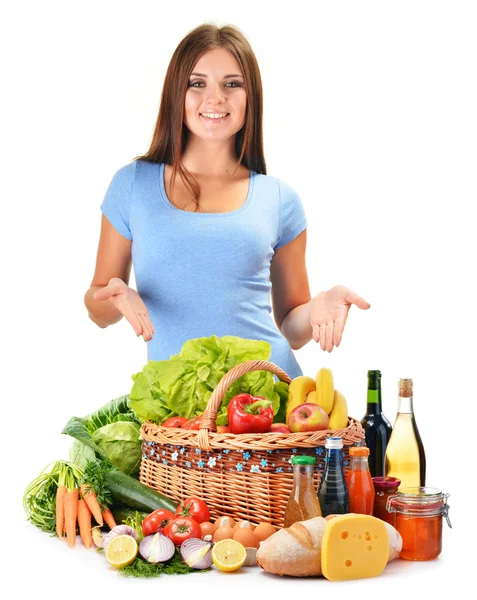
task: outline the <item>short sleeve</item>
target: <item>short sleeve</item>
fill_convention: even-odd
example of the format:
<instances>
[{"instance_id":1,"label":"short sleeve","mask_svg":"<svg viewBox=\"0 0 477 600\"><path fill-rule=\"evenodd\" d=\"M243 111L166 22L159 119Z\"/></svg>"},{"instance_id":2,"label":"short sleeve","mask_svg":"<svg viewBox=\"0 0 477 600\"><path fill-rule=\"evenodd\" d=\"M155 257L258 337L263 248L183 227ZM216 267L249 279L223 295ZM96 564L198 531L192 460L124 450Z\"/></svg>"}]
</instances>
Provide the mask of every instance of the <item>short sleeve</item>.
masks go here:
<instances>
[{"instance_id":1,"label":"short sleeve","mask_svg":"<svg viewBox=\"0 0 477 600\"><path fill-rule=\"evenodd\" d=\"M278 239L275 250L285 245L291 241L307 228L307 223L304 209L300 198L297 192L290 186L279 180L279 194L280 198L279 207L279 226Z\"/></svg>"},{"instance_id":2,"label":"short sleeve","mask_svg":"<svg viewBox=\"0 0 477 600\"><path fill-rule=\"evenodd\" d=\"M136 163L134 162L119 169L114 175L109 185L102 203L100 207L102 212L118 232L127 239L132 240L132 234L130 228L130 218L131 198L135 172Z\"/></svg>"}]
</instances>

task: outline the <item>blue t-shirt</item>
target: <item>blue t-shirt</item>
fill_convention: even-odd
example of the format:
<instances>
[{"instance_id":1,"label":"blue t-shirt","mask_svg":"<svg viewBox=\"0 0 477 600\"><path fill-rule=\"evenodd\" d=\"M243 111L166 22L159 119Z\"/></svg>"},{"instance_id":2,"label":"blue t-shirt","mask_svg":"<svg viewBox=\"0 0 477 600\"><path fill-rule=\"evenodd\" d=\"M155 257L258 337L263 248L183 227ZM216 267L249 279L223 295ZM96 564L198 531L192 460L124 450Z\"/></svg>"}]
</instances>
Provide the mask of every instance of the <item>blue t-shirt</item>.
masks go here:
<instances>
[{"instance_id":1,"label":"blue t-shirt","mask_svg":"<svg viewBox=\"0 0 477 600\"><path fill-rule=\"evenodd\" d=\"M292 188L276 178L251 172L248 194L245 202L239 209L225 213L205 213L184 211L173 206L167 197L164 184L164 165L138 160L119 169L113 177L101 206L102 212L120 234L132 241L132 258L137 290L146 305L156 333L148 344L148 360L163 360L180 351L184 342L192 338L229 335L268 341L273 349L270 360L286 371L291 378L302 374L289 343L276 327L271 314L271 298L270 265L275 250L291 241L306 228L306 219L300 198Z\"/></svg>"}]
</instances>

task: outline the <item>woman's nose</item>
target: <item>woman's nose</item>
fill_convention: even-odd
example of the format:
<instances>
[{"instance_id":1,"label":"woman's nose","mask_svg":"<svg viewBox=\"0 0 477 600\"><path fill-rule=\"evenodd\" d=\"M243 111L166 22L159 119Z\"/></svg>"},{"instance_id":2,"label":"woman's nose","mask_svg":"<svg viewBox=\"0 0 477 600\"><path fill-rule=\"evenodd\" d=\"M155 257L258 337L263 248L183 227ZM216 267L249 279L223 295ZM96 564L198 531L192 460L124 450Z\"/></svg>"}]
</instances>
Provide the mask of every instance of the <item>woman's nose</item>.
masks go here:
<instances>
[{"instance_id":1,"label":"woman's nose","mask_svg":"<svg viewBox=\"0 0 477 600\"><path fill-rule=\"evenodd\" d=\"M220 86L220 84L216 84L218 85L214 85L210 86L208 96L208 100L217 101L221 102L225 101L225 95Z\"/></svg>"}]
</instances>

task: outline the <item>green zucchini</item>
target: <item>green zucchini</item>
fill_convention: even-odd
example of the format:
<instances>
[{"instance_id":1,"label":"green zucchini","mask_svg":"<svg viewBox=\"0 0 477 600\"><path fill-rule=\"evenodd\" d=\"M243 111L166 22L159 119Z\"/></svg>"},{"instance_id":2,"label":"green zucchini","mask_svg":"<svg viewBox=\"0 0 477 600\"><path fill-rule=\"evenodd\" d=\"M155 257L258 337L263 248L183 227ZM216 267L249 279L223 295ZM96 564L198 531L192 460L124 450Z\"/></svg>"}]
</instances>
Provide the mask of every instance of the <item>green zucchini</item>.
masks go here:
<instances>
[{"instance_id":1,"label":"green zucchini","mask_svg":"<svg viewBox=\"0 0 477 600\"><path fill-rule=\"evenodd\" d=\"M174 513L178 505L168 498L160 493L145 485L133 477L126 474L118 470L113 470L106 474L107 485L115 502L123 503L132 508L149 513L159 508L166 508Z\"/></svg>"}]
</instances>

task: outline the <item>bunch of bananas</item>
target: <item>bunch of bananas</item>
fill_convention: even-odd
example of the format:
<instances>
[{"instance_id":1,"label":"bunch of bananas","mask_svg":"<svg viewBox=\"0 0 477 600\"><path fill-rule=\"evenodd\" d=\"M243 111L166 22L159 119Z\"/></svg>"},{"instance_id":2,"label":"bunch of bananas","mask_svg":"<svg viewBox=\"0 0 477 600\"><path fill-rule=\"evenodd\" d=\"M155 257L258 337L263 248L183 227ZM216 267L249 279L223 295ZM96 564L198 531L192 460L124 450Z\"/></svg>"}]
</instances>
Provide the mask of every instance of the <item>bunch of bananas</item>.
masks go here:
<instances>
[{"instance_id":1,"label":"bunch of bananas","mask_svg":"<svg viewBox=\"0 0 477 600\"><path fill-rule=\"evenodd\" d=\"M346 400L343 394L334 388L334 383L332 371L327 368L321 368L318 372L315 379L307 376L299 376L292 380L289 386L288 397L286 409L286 420L288 425L290 413L299 405L305 403L311 403L319 405L329 416L329 429L335 430L348 427L348 408Z\"/></svg>"}]
</instances>

